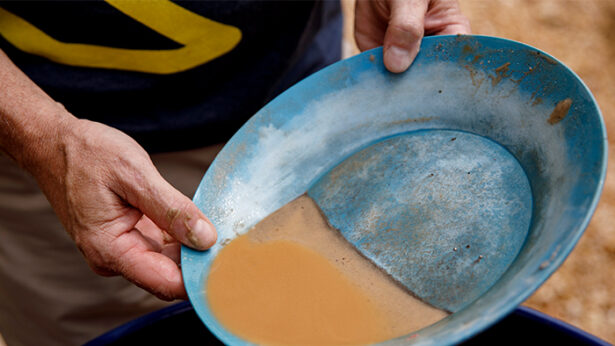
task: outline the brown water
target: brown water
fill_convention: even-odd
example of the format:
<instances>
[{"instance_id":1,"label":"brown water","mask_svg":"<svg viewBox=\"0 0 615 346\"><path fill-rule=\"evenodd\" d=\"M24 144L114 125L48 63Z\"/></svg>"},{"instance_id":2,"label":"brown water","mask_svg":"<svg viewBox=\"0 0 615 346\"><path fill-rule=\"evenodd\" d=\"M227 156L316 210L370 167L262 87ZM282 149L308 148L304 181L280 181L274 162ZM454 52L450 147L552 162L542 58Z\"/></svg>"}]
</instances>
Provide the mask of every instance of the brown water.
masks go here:
<instances>
[{"instance_id":1,"label":"brown water","mask_svg":"<svg viewBox=\"0 0 615 346\"><path fill-rule=\"evenodd\" d=\"M261 344L327 345L336 344L366 344L382 341L409 333L431 324L446 316L445 312L431 307L412 296L371 262L358 253L335 229L331 228L312 199L304 195L286 205L263 220L246 234L238 237L222 249L213 262L206 286L207 298L214 315L231 332L247 340Z\"/></svg>"}]
</instances>

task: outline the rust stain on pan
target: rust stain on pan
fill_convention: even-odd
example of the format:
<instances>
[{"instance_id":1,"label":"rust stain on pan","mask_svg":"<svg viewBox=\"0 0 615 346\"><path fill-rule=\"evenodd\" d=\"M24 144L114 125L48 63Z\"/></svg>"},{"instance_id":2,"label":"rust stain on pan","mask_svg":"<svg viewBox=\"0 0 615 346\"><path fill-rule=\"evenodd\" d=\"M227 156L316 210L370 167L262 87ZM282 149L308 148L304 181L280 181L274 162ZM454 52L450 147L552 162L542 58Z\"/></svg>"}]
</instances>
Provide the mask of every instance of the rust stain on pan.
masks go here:
<instances>
[{"instance_id":1,"label":"rust stain on pan","mask_svg":"<svg viewBox=\"0 0 615 346\"><path fill-rule=\"evenodd\" d=\"M500 66L495 69L496 76L489 76L489 77L492 81L492 86L496 86L503 78L508 77L510 76L509 65L510 67L510 62L508 62Z\"/></svg>"},{"instance_id":2,"label":"rust stain on pan","mask_svg":"<svg viewBox=\"0 0 615 346\"><path fill-rule=\"evenodd\" d=\"M550 115L549 119L546 121L551 125L553 125L559 122L564 119L568 112L572 104L572 100L569 98L567 98L563 100L559 102L558 102L553 111Z\"/></svg>"}]
</instances>

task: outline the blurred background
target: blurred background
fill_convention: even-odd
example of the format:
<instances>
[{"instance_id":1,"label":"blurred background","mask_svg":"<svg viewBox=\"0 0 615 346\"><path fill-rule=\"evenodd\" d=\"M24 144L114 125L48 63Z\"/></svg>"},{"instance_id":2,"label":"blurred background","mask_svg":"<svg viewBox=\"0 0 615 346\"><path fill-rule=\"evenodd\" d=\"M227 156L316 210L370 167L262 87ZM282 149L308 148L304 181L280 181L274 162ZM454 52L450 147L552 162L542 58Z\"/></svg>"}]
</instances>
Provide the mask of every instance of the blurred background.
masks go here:
<instances>
[{"instance_id":1,"label":"blurred background","mask_svg":"<svg viewBox=\"0 0 615 346\"><path fill-rule=\"evenodd\" d=\"M615 0L460 0L462 11L470 20L474 34L496 36L523 42L547 52L568 66L582 78L597 99L610 134L615 130L615 64L611 63L615 60ZM609 139L609 156L611 164L608 169L607 179L599 206L587 230L573 251L559 270L533 295L524 304L574 325L611 343L615 343L615 190L613 159L615 155L615 140ZM345 18L343 50L345 57L358 53L353 37L353 20L354 0L342 0ZM0 346L4 343L0 335Z\"/></svg>"},{"instance_id":2,"label":"blurred background","mask_svg":"<svg viewBox=\"0 0 615 346\"><path fill-rule=\"evenodd\" d=\"M598 101L609 133L609 165L605 187L598 207L589 226L571 254L555 274L533 295L524 304L574 325L611 343L615 343L615 179L614 175L615 141L612 136L615 130L615 51L615 0L460 0L462 11L470 20L473 34L496 36L523 42L546 52L561 61L578 74L588 86ZM346 57L358 53L353 37L353 18L354 0L342 0L345 17L343 52Z\"/></svg>"}]
</instances>

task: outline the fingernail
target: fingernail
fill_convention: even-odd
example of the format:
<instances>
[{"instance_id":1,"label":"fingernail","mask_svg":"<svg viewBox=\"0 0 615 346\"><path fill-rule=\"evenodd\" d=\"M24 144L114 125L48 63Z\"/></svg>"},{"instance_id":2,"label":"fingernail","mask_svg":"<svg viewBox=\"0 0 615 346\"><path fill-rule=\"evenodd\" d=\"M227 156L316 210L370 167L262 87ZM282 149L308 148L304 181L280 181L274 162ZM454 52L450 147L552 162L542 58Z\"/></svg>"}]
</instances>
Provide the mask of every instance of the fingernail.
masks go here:
<instances>
[{"instance_id":1,"label":"fingernail","mask_svg":"<svg viewBox=\"0 0 615 346\"><path fill-rule=\"evenodd\" d=\"M389 71L396 73L399 73L407 70L411 63L411 59L410 55L408 51L396 46L390 46L385 53L384 60Z\"/></svg>"},{"instance_id":2,"label":"fingernail","mask_svg":"<svg viewBox=\"0 0 615 346\"><path fill-rule=\"evenodd\" d=\"M216 232L213 225L202 219L198 219L193 223L192 227L187 227L188 229L187 238L195 248L200 249L206 249L212 246L215 242L217 238Z\"/></svg>"}]
</instances>

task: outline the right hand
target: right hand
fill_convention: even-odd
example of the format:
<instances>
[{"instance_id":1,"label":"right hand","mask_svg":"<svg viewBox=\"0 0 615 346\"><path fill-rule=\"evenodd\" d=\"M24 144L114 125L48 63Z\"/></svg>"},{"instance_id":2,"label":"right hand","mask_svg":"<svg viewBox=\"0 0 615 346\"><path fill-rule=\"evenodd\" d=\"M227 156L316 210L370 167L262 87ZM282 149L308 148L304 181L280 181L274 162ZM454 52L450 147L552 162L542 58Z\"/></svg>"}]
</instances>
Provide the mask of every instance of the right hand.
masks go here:
<instances>
[{"instance_id":1,"label":"right hand","mask_svg":"<svg viewBox=\"0 0 615 346\"><path fill-rule=\"evenodd\" d=\"M469 34L471 30L468 19L461 13L460 6L456 0L357 0L355 14L355 37L358 47L362 51L383 45L383 59L385 66L390 72L399 73L407 70L418 53L423 35Z\"/></svg>"},{"instance_id":2,"label":"right hand","mask_svg":"<svg viewBox=\"0 0 615 346\"><path fill-rule=\"evenodd\" d=\"M119 131L99 123L77 119L71 116L51 138L44 151L31 155L28 168L37 180L59 218L93 270L100 275L120 275L162 299L186 298L179 262L180 242L190 247L201 250L211 247L216 241L216 232L213 225L191 200L179 192L161 177L144 149L130 137Z\"/></svg>"}]
</instances>

